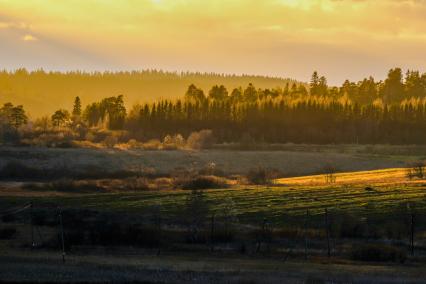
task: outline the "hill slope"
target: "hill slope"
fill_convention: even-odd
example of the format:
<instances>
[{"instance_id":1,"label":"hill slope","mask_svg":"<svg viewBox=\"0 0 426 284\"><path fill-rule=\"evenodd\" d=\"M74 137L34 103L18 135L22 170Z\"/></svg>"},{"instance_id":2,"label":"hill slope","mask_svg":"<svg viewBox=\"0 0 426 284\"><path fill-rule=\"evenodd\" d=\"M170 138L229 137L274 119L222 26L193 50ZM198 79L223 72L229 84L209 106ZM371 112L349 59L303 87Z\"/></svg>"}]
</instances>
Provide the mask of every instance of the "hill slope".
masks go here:
<instances>
[{"instance_id":1,"label":"hill slope","mask_svg":"<svg viewBox=\"0 0 426 284\"><path fill-rule=\"evenodd\" d=\"M11 102L15 104L23 104L25 108L33 117L49 114L60 108L71 109L74 96L80 96L84 105L109 96L124 95L127 107L137 103L151 101L161 98L170 99L182 97L189 85L194 84L203 89L206 94L213 85L224 84L230 93L234 87L244 87L251 83L258 88L274 88L279 87L283 88L286 84L296 82L290 79L243 75L225 75L210 73L177 73L157 71L141 71L112 73L108 72L102 73L84 73L80 72L58 73L47 73L43 71L29 72L23 69L15 72L0 72L0 103Z\"/></svg>"}]
</instances>

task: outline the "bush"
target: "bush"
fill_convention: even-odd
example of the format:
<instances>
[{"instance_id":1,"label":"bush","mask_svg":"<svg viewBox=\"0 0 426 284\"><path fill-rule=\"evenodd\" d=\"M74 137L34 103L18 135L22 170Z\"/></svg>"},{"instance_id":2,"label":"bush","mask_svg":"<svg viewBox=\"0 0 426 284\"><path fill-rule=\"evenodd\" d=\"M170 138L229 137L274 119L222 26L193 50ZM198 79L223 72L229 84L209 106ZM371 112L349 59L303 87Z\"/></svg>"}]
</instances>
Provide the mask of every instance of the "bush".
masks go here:
<instances>
[{"instance_id":1,"label":"bush","mask_svg":"<svg viewBox=\"0 0 426 284\"><path fill-rule=\"evenodd\" d=\"M156 139L152 139L143 144L143 149L146 150L157 150L161 149L162 144L160 140Z\"/></svg>"},{"instance_id":2,"label":"bush","mask_svg":"<svg viewBox=\"0 0 426 284\"><path fill-rule=\"evenodd\" d=\"M166 135L163 140L162 147L163 150L174 150L183 148L185 144L185 139L179 134L173 136L169 135Z\"/></svg>"},{"instance_id":3,"label":"bush","mask_svg":"<svg viewBox=\"0 0 426 284\"><path fill-rule=\"evenodd\" d=\"M141 149L143 148L143 144L134 139L130 139L127 144L128 144L128 148L131 149Z\"/></svg>"},{"instance_id":4,"label":"bush","mask_svg":"<svg viewBox=\"0 0 426 284\"><path fill-rule=\"evenodd\" d=\"M175 179L174 182L175 186L180 188L189 190L206 189L213 189L224 188L228 187L228 184L227 184L225 179L219 177L213 176L196 176L191 178Z\"/></svg>"},{"instance_id":5,"label":"bush","mask_svg":"<svg viewBox=\"0 0 426 284\"><path fill-rule=\"evenodd\" d=\"M109 148L113 148L118 142L118 138L114 136L109 136L105 138L103 142L104 145Z\"/></svg>"},{"instance_id":6,"label":"bush","mask_svg":"<svg viewBox=\"0 0 426 284\"><path fill-rule=\"evenodd\" d=\"M126 184L128 189L134 191L144 190L148 190L150 188L149 185L148 179L143 177L136 177L134 178L128 178Z\"/></svg>"},{"instance_id":7,"label":"bush","mask_svg":"<svg viewBox=\"0 0 426 284\"><path fill-rule=\"evenodd\" d=\"M194 150L198 150L211 148L214 142L213 134L212 130L202 130L198 132L192 132L188 138L187 141L187 147Z\"/></svg>"},{"instance_id":8,"label":"bush","mask_svg":"<svg viewBox=\"0 0 426 284\"><path fill-rule=\"evenodd\" d=\"M261 185L271 184L272 182L272 172L263 167L258 167L258 168L250 170L247 175L247 179L250 184Z\"/></svg>"},{"instance_id":9,"label":"bush","mask_svg":"<svg viewBox=\"0 0 426 284\"><path fill-rule=\"evenodd\" d=\"M353 246L351 250L351 259L361 261L386 262L399 262L404 263L407 257L406 252L398 248L387 245L375 244L368 244L366 245L361 245Z\"/></svg>"}]
</instances>

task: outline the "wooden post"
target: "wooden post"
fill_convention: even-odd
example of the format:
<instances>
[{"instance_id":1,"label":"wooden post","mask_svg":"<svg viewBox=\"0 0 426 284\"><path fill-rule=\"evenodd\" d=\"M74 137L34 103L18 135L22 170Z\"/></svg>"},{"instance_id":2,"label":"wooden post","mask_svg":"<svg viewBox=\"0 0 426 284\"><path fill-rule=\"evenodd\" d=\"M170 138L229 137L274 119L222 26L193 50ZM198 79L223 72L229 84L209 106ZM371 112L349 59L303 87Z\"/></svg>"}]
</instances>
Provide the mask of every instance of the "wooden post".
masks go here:
<instances>
[{"instance_id":1,"label":"wooden post","mask_svg":"<svg viewBox=\"0 0 426 284\"><path fill-rule=\"evenodd\" d=\"M62 212L60 208L58 208L59 219L60 223L61 237L62 254L62 260L64 264L65 262L65 251L64 236L63 221L62 216Z\"/></svg>"},{"instance_id":2,"label":"wooden post","mask_svg":"<svg viewBox=\"0 0 426 284\"><path fill-rule=\"evenodd\" d=\"M35 248L34 231L34 225L33 208L33 202L31 202L30 205L30 218L31 234L31 247L34 248Z\"/></svg>"},{"instance_id":3,"label":"wooden post","mask_svg":"<svg viewBox=\"0 0 426 284\"><path fill-rule=\"evenodd\" d=\"M307 229L308 225L309 211L307 208L306 213L304 225L305 248L305 260L309 259L308 258L308 234Z\"/></svg>"},{"instance_id":4,"label":"wooden post","mask_svg":"<svg viewBox=\"0 0 426 284\"><path fill-rule=\"evenodd\" d=\"M415 224L415 217L413 213L411 213L411 219L410 226L411 224L410 228L411 226L410 235L410 241L411 255L414 256L414 232L415 228L414 230Z\"/></svg>"},{"instance_id":5,"label":"wooden post","mask_svg":"<svg viewBox=\"0 0 426 284\"><path fill-rule=\"evenodd\" d=\"M329 228L328 211L326 207L325 210L325 224L327 243L327 256L329 257L331 256L330 247L330 235Z\"/></svg>"},{"instance_id":6,"label":"wooden post","mask_svg":"<svg viewBox=\"0 0 426 284\"><path fill-rule=\"evenodd\" d=\"M260 251L262 242L265 237L265 229L267 220L266 217L263 221L261 232L259 236L258 236L256 252L257 254Z\"/></svg>"},{"instance_id":7,"label":"wooden post","mask_svg":"<svg viewBox=\"0 0 426 284\"><path fill-rule=\"evenodd\" d=\"M157 223L158 221L158 238L159 236L158 243L158 247L157 256L159 256L161 252L162 244L162 221L161 214L159 213ZM160 212L162 211L158 211Z\"/></svg>"},{"instance_id":8,"label":"wooden post","mask_svg":"<svg viewBox=\"0 0 426 284\"><path fill-rule=\"evenodd\" d=\"M212 214L211 219L211 229L210 242L211 248L210 248L213 253L214 247L214 240L215 224L215 216L216 215Z\"/></svg>"}]
</instances>

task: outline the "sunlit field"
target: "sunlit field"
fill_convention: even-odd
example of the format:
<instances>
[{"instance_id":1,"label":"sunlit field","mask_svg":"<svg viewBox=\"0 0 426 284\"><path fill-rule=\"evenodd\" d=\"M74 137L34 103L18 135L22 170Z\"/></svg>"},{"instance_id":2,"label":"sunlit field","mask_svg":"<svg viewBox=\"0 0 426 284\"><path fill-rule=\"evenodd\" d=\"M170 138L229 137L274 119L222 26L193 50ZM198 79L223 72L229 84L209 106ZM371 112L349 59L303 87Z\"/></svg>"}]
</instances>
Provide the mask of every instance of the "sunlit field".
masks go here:
<instances>
[{"instance_id":1,"label":"sunlit field","mask_svg":"<svg viewBox=\"0 0 426 284\"><path fill-rule=\"evenodd\" d=\"M426 283L426 36L426 1L410 0L341 1L331 0L114 0L0 0L0 283L186 283L215 284L348 283L367 284Z\"/></svg>"}]
</instances>

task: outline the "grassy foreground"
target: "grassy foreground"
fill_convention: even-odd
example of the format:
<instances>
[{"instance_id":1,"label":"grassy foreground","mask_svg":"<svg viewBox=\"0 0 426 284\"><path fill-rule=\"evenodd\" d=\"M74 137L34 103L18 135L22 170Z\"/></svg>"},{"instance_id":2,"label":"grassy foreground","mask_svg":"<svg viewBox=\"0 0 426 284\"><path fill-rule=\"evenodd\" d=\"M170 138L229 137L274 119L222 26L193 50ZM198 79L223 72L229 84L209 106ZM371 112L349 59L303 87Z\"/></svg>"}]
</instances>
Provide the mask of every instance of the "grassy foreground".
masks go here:
<instances>
[{"instance_id":1,"label":"grassy foreground","mask_svg":"<svg viewBox=\"0 0 426 284\"><path fill-rule=\"evenodd\" d=\"M54 241L59 228L55 218L52 226L40 226L41 236L51 248L31 250L28 245L30 238L29 216L28 212L7 226L15 226L19 233L16 239L0 242L0 280L9 281L94 281L146 281L143 283L284 283L422 283L424 278L424 265L426 258L426 182L419 179L406 179L406 169L396 168L392 169L335 174L335 183L328 183L324 175L277 179L271 186L234 185L230 188L206 190L205 196L209 204L209 214L221 215L231 203L239 225L234 239L228 242L215 244L215 250L211 252L209 242L191 243L181 235L187 196L191 191L179 190L147 190L130 192L123 189L112 192L84 193L37 191L30 191L15 183L0 186L0 208L6 209L33 201L36 209L47 210L49 216L56 216L56 205L64 208L66 240L74 242L68 251L66 264L62 264L59 246ZM137 247L111 238L111 245L100 242L78 244L75 230L85 230L87 236L97 236L93 232L107 228L105 234L114 233L115 227L106 225L109 221L131 227L133 222L139 223L146 221L145 215L160 211L164 226L161 234L139 227L145 235L153 234L153 239L161 235L161 256L156 244L151 245L148 238ZM395 251L409 252L407 218L411 212L416 212L416 253L404 263L395 260L391 263L361 262L351 257L351 253L358 245L379 244L381 249L389 243ZM256 252L256 233L265 218L271 223L274 233L260 251ZM324 219L324 212L327 207L330 220L332 257L327 258ZM309 243L308 263L304 257L304 223L307 209L310 215L308 227ZM80 209L106 213L98 226L89 220L94 216ZM87 228L75 220L80 221L85 220ZM238 248L244 243L244 252Z\"/></svg>"},{"instance_id":2,"label":"grassy foreground","mask_svg":"<svg viewBox=\"0 0 426 284\"><path fill-rule=\"evenodd\" d=\"M266 218L276 224L287 223L293 221L298 222L298 217L304 216L307 209L312 216L323 214L325 207L332 212L336 211L359 215L379 214L384 215L389 214L400 208L404 209L410 206L420 212L426 211L426 182L419 180L408 180L405 176L405 169L388 169L382 170L336 174L336 182L331 184L326 183L324 175L279 179L272 186L247 186L237 185L229 189L217 189L204 191L212 213L220 213L231 201L240 223L254 223L258 224ZM147 213L153 208L159 208L164 216L174 217L178 218L183 208L189 191L178 190L123 192L88 194L63 194L37 193L30 197L23 194L14 194L12 190L7 194L3 189L0 201L4 206L11 205L17 205L32 201L37 204L56 204L64 207L140 213Z\"/></svg>"}]
</instances>

